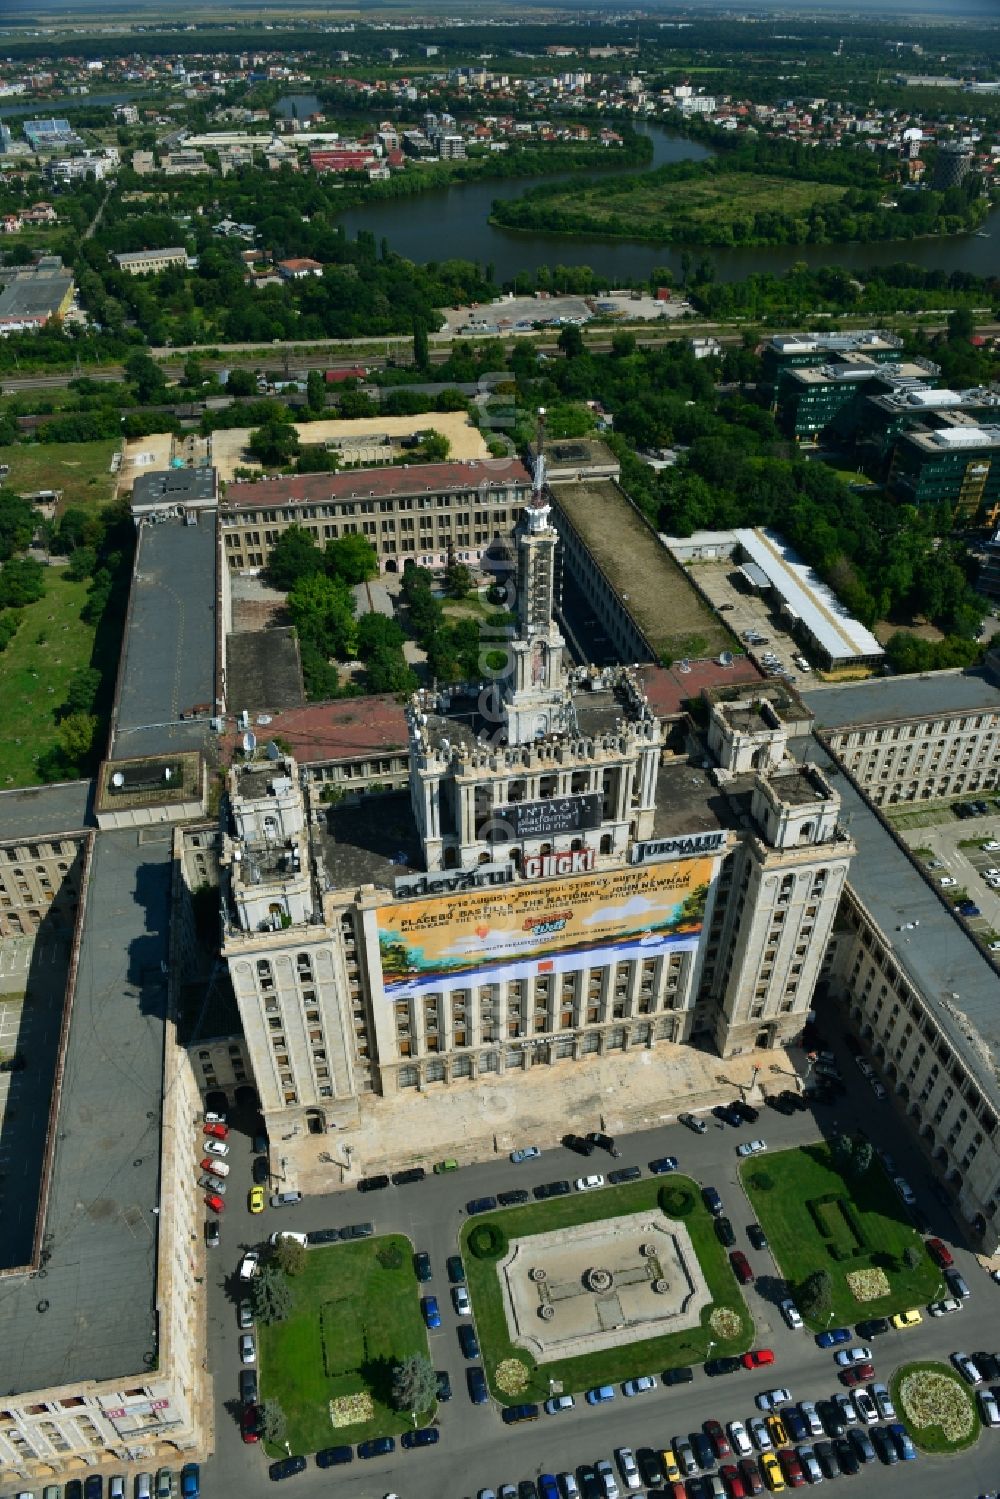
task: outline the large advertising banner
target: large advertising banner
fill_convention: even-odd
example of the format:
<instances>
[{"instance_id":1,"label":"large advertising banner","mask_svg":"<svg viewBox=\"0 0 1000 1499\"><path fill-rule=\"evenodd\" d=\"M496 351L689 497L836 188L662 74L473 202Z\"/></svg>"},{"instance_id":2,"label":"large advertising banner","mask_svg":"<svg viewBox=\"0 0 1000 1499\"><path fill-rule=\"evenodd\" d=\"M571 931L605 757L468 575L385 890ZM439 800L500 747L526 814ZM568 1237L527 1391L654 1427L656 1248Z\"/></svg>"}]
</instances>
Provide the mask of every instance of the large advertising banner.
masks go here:
<instances>
[{"instance_id":1,"label":"large advertising banner","mask_svg":"<svg viewBox=\"0 0 1000 1499\"><path fill-rule=\"evenodd\" d=\"M696 949L700 937L713 862L710 858L634 866L572 878L470 891L426 899L396 902L376 910L384 990L389 997L399 1000L446 983L505 981L639 957Z\"/></svg>"}]
</instances>

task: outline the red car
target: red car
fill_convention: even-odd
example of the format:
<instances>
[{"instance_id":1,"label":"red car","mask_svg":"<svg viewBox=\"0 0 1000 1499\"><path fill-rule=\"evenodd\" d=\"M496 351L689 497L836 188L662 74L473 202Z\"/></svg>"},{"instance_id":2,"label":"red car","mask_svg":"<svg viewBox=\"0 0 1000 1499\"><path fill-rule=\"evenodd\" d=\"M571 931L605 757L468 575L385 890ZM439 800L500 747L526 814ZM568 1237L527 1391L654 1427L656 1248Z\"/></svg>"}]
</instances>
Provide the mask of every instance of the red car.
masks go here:
<instances>
[{"instance_id":1,"label":"red car","mask_svg":"<svg viewBox=\"0 0 1000 1499\"><path fill-rule=\"evenodd\" d=\"M720 1422L710 1418L703 1423L703 1430L711 1443L716 1457L720 1460L732 1456L731 1447Z\"/></svg>"},{"instance_id":2,"label":"red car","mask_svg":"<svg viewBox=\"0 0 1000 1499\"><path fill-rule=\"evenodd\" d=\"M733 1271L741 1285L745 1285L754 1282L754 1273L745 1254L741 1250L730 1251L729 1258Z\"/></svg>"},{"instance_id":3,"label":"red car","mask_svg":"<svg viewBox=\"0 0 1000 1499\"><path fill-rule=\"evenodd\" d=\"M796 1488L805 1485L805 1475L800 1461L796 1452L790 1448L783 1448L778 1451L778 1458L786 1483L791 1487Z\"/></svg>"},{"instance_id":4,"label":"red car","mask_svg":"<svg viewBox=\"0 0 1000 1499\"><path fill-rule=\"evenodd\" d=\"M749 1351L743 1354L741 1361L744 1368L751 1370L773 1364L775 1359L774 1352L766 1348Z\"/></svg>"},{"instance_id":5,"label":"red car","mask_svg":"<svg viewBox=\"0 0 1000 1499\"><path fill-rule=\"evenodd\" d=\"M840 1370L840 1379L845 1386L851 1387L873 1378L875 1373L873 1363L866 1363L850 1368Z\"/></svg>"},{"instance_id":6,"label":"red car","mask_svg":"<svg viewBox=\"0 0 1000 1499\"><path fill-rule=\"evenodd\" d=\"M250 1403L242 1405L240 1413L240 1426L243 1443L257 1443L260 1437L259 1424L260 1410L256 1404Z\"/></svg>"},{"instance_id":7,"label":"red car","mask_svg":"<svg viewBox=\"0 0 1000 1499\"><path fill-rule=\"evenodd\" d=\"M764 1490L764 1484L756 1460L752 1457L747 1457L740 1460L738 1467L739 1472L743 1480L747 1495L754 1496L761 1494Z\"/></svg>"},{"instance_id":8,"label":"red car","mask_svg":"<svg viewBox=\"0 0 1000 1499\"><path fill-rule=\"evenodd\" d=\"M720 1477L725 1486L728 1499L746 1499L747 1489L742 1475L736 1467L730 1464L720 1467Z\"/></svg>"},{"instance_id":9,"label":"red car","mask_svg":"<svg viewBox=\"0 0 1000 1499\"><path fill-rule=\"evenodd\" d=\"M940 1238L932 1237L925 1240L925 1248L941 1269L951 1269L954 1263L952 1254Z\"/></svg>"},{"instance_id":10,"label":"red car","mask_svg":"<svg viewBox=\"0 0 1000 1499\"><path fill-rule=\"evenodd\" d=\"M203 1125L203 1133L207 1136L211 1136L224 1141L228 1137L229 1131L228 1126L222 1123L214 1122Z\"/></svg>"},{"instance_id":11,"label":"red car","mask_svg":"<svg viewBox=\"0 0 1000 1499\"><path fill-rule=\"evenodd\" d=\"M221 1215L225 1210L225 1202L218 1194L207 1193L204 1199L206 1206L213 1212Z\"/></svg>"}]
</instances>

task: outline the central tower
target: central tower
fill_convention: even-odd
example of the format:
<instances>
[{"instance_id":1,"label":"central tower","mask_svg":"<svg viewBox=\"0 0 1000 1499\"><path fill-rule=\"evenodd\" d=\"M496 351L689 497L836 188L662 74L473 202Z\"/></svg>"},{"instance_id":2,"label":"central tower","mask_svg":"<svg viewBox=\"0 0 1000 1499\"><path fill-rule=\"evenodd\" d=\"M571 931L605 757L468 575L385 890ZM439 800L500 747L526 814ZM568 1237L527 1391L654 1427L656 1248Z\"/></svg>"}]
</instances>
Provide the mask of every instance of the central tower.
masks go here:
<instances>
[{"instance_id":1,"label":"central tower","mask_svg":"<svg viewBox=\"0 0 1000 1499\"><path fill-rule=\"evenodd\" d=\"M563 653L565 644L553 617L555 601L555 562L558 534L550 520L551 509L545 494L544 413L540 410L531 502L525 511L516 531L517 565L517 633L510 646L513 665L507 703L507 737L510 744L526 744L564 727L565 687L563 679Z\"/></svg>"}]
</instances>

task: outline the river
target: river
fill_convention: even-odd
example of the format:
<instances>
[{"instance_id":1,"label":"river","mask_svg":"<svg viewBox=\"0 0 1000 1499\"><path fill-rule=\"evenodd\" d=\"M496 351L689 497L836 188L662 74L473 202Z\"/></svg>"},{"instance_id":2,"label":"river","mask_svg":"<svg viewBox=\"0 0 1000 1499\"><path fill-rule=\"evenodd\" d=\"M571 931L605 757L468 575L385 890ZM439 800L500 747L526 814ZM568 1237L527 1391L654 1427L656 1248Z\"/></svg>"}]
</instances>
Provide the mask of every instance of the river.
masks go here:
<instances>
[{"instance_id":1,"label":"river","mask_svg":"<svg viewBox=\"0 0 1000 1499\"><path fill-rule=\"evenodd\" d=\"M404 256L418 263L458 257L494 266L497 283L512 280L518 272L556 264L587 265L607 276L609 286L649 275L654 266L668 266L679 274L682 247L592 236L568 236L509 230L487 222L493 200L515 197L538 183L571 180L574 174L562 173L528 179L472 182L399 199L378 201L349 211L341 219L350 237L365 229ZM922 240L710 250L690 246L698 258L708 255L720 281L740 280L755 272L781 272L800 262L812 266L841 266L850 270L902 262L949 271L959 269L979 275L995 275L1000 251L1000 207L985 220L986 238L971 234ZM704 159L712 153L702 144L669 133L663 127L649 123L636 128L647 131L653 142L653 159L645 171L668 162Z\"/></svg>"}]
</instances>

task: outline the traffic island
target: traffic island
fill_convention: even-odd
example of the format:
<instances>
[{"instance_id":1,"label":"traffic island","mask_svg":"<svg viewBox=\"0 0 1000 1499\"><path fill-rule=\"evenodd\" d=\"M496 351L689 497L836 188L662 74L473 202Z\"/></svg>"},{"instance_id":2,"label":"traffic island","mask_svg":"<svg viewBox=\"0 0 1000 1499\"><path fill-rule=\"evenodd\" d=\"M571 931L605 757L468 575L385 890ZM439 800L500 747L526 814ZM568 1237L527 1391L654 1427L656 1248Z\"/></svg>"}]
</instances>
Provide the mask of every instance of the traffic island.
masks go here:
<instances>
[{"instance_id":1,"label":"traffic island","mask_svg":"<svg viewBox=\"0 0 1000 1499\"><path fill-rule=\"evenodd\" d=\"M940 1454L960 1451L972 1445L980 1435L981 1423L972 1391L947 1365L935 1362L919 1362L903 1366L891 1377L890 1390L898 1414L905 1423L915 1444L925 1453Z\"/></svg>"},{"instance_id":2,"label":"traffic island","mask_svg":"<svg viewBox=\"0 0 1000 1499\"><path fill-rule=\"evenodd\" d=\"M754 1337L752 1320L694 1181L672 1175L667 1183L649 1180L495 1212L465 1224L462 1246L476 1326L490 1387L499 1402L543 1400L555 1390L570 1392L745 1350Z\"/></svg>"},{"instance_id":3,"label":"traffic island","mask_svg":"<svg viewBox=\"0 0 1000 1499\"><path fill-rule=\"evenodd\" d=\"M305 1454L330 1445L354 1443L376 1435L392 1435L413 1428L412 1416L393 1407L392 1399L393 1374L397 1364L412 1354L428 1355L427 1335L420 1309L419 1288L413 1266L413 1245L402 1235L395 1235L308 1249L301 1272L288 1278L295 1300L283 1321L257 1325L261 1399L277 1401L285 1415L291 1451ZM420 1413L422 1425L434 1412ZM272 1454L284 1455L283 1445Z\"/></svg>"}]
</instances>

